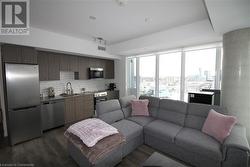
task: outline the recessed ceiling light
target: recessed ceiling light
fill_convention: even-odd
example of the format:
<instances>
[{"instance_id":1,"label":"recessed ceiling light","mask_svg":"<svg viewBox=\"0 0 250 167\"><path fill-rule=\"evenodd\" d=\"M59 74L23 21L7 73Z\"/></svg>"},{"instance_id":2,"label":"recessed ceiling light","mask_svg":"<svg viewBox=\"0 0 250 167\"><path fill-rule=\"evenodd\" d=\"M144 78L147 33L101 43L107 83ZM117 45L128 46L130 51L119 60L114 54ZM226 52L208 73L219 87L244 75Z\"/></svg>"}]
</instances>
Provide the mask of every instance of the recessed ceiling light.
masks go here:
<instances>
[{"instance_id":1,"label":"recessed ceiling light","mask_svg":"<svg viewBox=\"0 0 250 167\"><path fill-rule=\"evenodd\" d=\"M116 3L120 6L125 6L127 4L127 0L116 0Z\"/></svg>"},{"instance_id":2,"label":"recessed ceiling light","mask_svg":"<svg viewBox=\"0 0 250 167\"><path fill-rule=\"evenodd\" d=\"M96 20L96 17L94 16L89 16L89 19L94 20Z\"/></svg>"},{"instance_id":3,"label":"recessed ceiling light","mask_svg":"<svg viewBox=\"0 0 250 167\"><path fill-rule=\"evenodd\" d=\"M143 20L146 22L149 22L153 20L149 17L147 17Z\"/></svg>"}]
</instances>

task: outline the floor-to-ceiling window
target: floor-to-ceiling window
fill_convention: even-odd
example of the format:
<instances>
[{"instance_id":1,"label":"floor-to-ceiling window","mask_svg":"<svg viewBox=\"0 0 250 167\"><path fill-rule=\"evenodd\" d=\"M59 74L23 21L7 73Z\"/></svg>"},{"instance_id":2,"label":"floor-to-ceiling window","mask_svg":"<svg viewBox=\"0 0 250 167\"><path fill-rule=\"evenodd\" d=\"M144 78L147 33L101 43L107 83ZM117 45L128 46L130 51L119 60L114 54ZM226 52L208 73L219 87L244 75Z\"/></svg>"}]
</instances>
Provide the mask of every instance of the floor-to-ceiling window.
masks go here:
<instances>
[{"instance_id":1,"label":"floor-to-ceiling window","mask_svg":"<svg viewBox=\"0 0 250 167\"><path fill-rule=\"evenodd\" d=\"M160 54L159 57L159 97L163 98L167 98L179 100L180 98L180 94L181 74L181 52L175 52L173 53Z\"/></svg>"},{"instance_id":2,"label":"floor-to-ceiling window","mask_svg":"<svg viewBox=\"0 0 250 167\"><path fill-rule=\"evenodd\" d=\"M155 93L155 78L156 60L156 56L152 55L154 56L144 56L139 58L139 79L140 77L139 84L139 95L144 95L153 96L157 95Z\"/></svg>"},{"instance_id":3,"label":"floor-to-ceiling window","mask_svg":"<svg viewBox=\"0 0 250 167\"><path fill-rule=\"evenodd\" d=\"M194 92L199 91L202 89L220 89L221 69L222 55L222 49L221 45L215 44L218 46L211 47L207 47L184 48L173 51L153 53L149 55L144 55L132 57L127 58L127 94L133 94L137 96L143 95L156 96L162 98L167 98L171 99L188 101L188 92Z\"/></svg>"},{"instance_id":4,"label":"floor-to-ceiling window","mask_svg":"<svg viewBox=\"0 0 250 167\"><path fill-rule=\"evenodd\" d=\"M197 92L203 89L213 89L215 88L216 60L216 48L212 48L210 49L206 49L190 51L186 51L185 54L185 90L184 101L188 101L188 92Z\"/></svg>"}]
</instances>

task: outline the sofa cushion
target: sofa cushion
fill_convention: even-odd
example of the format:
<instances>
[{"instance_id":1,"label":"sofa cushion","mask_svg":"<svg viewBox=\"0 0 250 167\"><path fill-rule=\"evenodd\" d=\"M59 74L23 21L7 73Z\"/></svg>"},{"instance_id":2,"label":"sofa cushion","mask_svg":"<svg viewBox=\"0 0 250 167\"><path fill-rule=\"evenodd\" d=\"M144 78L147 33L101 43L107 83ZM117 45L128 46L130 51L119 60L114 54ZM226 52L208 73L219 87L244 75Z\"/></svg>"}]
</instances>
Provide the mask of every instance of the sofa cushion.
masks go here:
<instances>
[{"instance_id":1,"label":"sofa cushion","mask_svg":"<svg viewBox=\"0 0 250 167\"><path fill-rule=\"evenodd\" d=\"M189 103L187 109L187 115L185 121L185 125L183 126L195 129L201 130L205 121L210 110L213 109L218 112L222 114L226 114L227 112L225 108L218 106L202 104L194 103Z\"/></svg>"},{"instance_id":2,"label":"sofa cushion","mask_svg":"<svg viewBox=\"0 0 250 167\"><path fill-rule=\"evenodd\" d=\"M182 127L176 124L169 122L168 122L161 120L155 120L153 121L144 127L144 133L161 139L168 142L174 142L175 138L178 133L182 128Z\"/></svg>"},{"instance_id":3,"label":"sofa cushion","mask_svg":"<svg viewBox=\"0 0 250 167\"><path fill-rule=\"evenodd\" d=\"M123 112L124 113L124 117L126 118L130 116L131 116L132 109L131 105L131 101L134 99L135 99L137 98L133 95L129 95L131 96L126 96L119 99L120 104Z\"/></svg>"},{"instance_id":4,"label":"sofa cushion","mask_svg":"<svg viewBox=\"0 0 250 167\"><path fill-rule=\"evenodd\" d=\"M127 119L136 123L142 126L144 126L148 124L154 120L156 119L150 116L131 116L133 117L128 117Z\"/></svg>"},{"instance_id":5,"label":"sofa cushion","mask_svg":"<svg viewBox=\"0 0 250 167\"><path fill-rule=\"evenodd\" d=\"M149 100L149 104L148 107L150 116L156 117L157 116L160 100L160 99L156 97L146 96L140 96L139 99L147 99Z\"/></svg>"},{"instance_id":6,"label":"sofa cushion","mask_svg":"<svg viewBox=\"0 0 250 167\"><path fill-rule=\"evenodd\" d=\"M148 106L149 100L147 99L143 99L145 100L132 100L131 103L132 107L132 111L131 115L134 116L149 116Z\"/></svg>"},{"instance_id":7,"label":"sofa cushion","mask_svg":"<svg viewBox=\"0 0 250 167\"><path fill-rule=\"evenodd\" d=\"M182 101L173 100L167 99L161 99L160 101L160 105L158 113L157 118L160 119L174 123L179 125L184 126L184 122L186 114L187 108L187 103L186 103Z\"/></svg>"},{"instance_id":8,"label":"sofa cushion","mask_svg":"<svg viewBox=\"0 0 250 167\"><path fill-rule=\"evenodd\" d=\"M189 128L183 128L177 135L175 140L175 144L187 150L201 155L206 156L212 159L220 161L222 160L221 144L217 141L211 137L205 134L198 130Z\"/></svg>"},{"instance_id":9,"label":"sofa cushion","mask_svg":"<svg viewBox=\"0 0 250 167\"><path fill-rule=\"evenodd\" d=\"M202 131L204 133L208 134L208 135L213 137L222 143L225 139L226 138L229 136L234 125L236 124L237 120L235 116L231 116L225 115L218 113L212 109L209 113L203 126Z\"/></svg>"},{"instance_id":10,"label":"sofa cushion","mask_svg":"<svg viewBox=\"0 0 250 167\"><path fill-rule=\"evenodd\" d=\"M110 124L114 123L115 122L123 119L124 117L123 113L122 111L118 100L111 100L102 102L96 104L96 111L97 117L106 122Z\"/></svg>"},{"instance_id":11,"label":"sofa cushion","mask_svg":"<svg viewBox=\"0 0 250 167\"><path fill-rule=\"evenodd\" d=\"M134 122L133 122L129 120L123 119L123 120L116 122L112 124L111 125L118 129L118 131L122 133L125 137L126 138L126 142L129 141L134 138L140 135L142 135L143 131L143 127Z\"/></svg>"}]
</instances>

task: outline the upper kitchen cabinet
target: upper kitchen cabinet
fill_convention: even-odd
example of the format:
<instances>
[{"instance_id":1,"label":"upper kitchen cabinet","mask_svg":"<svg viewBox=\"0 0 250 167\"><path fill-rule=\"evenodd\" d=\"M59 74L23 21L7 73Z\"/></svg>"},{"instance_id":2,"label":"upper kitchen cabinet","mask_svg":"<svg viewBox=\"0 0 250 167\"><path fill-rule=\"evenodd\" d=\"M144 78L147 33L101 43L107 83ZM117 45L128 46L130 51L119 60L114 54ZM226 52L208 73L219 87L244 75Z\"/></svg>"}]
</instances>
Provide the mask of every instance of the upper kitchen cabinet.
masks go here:
<instances>
[{"instance_id":1,"label":"upper kitchen cabinet","mask_svg":"<svg viewBox=\"0 0 250 167\"><path fill-rule=\"evenodd\" d=\"M42 81L47 81L49 80L48 76L49 72L48 73L49 67L48 68L49 64L48 62L49 62L48 54L46 52L38 51L37 55L38 53L37 59L39 67L39 80Z\"/></svg>"},{"instance_id":2,"label":"upper kitchen cabinet","mask_svg":"<svg viewBox=\"0 0 250 167\"><path fill-rule=\"evenodd\" d=\"M21 47L22 63L27 64L37 64L37 52L35 48L29 47Z\"/></svg>"},{"instance_id":3,"label":"upper kitchen cabinet","mask_svg":"<svg viewBox=\"0 0 250 167\"><path fill-rule=\"evenodd\" d=\"M58 54L60 61L60 71L68 71L69 69L68 60L68 56L64 54Z\"/></svg>"},{"instance_id":4,"label":"upper kitchen cabinet","mask_svg":"<svg viewBox=\"0 0 250 167\"><path fill-rule=\"evenodd\" d=\"M78 57L78 62L79 76L79 80L87 80L88 78L88 73L89 63L89 59L86 57Z\"/></svg>"},{"instance_id":5,"label":"upper kitchen cabinet","mask_svg":"<svg viewBox=\"0 0 250 167\"><path fill-rule=\"evenodd\" d=\"M100 68L100 63L99 59L95 58L89 58L89 67L94 68Z\"/></svg>"},{"instance_id":6,"label":"upper kitchen cabinet","mask_svg":"<svg viewBox=\"0 0 250 167\"><path fill-rule=\"evenodd\" d=\"M74 56L72 55L70 56L69 57L69 71L76 72L78 72L79 71L78 66L78 56Z\"/></svg>"},{"instance_id":7,"label":"upper kitchen cabinet","mask_svg":"<svg viewBox=\"0 0 250 167\"><path fill-rule=\"evenodd\" d=\"M38 53L38 59L39 71L39 75L40 81L45 81L60 80L60 63L59 58L55 53L40 51Z\"/></svg>"},{"instance_id":8,"label":"upper kitchen cabinet","mask_svg":"<svg viewBox=\"0 0 250 167\"><path fill-rule=\"evenodd\" d=\"M21 47L16 45L13 45L5 44L3 45L2 46L2 54L3 62L8 63L20 63L22 62L21 51Z\"/></svg>"},{"instance_id":9,"label":"upper kitchen cabinet","mask_svg":"<svg viewBox=\"0 0 250 167\"><path fill-rule=\"evenodd\" d=\"M36 48L21 46L8 44L4 44L3 46L2 44L2 52L3 62L8 63L15 63L32 64L37 64L37 53L35 49Z\"/></svg>"},{"instance_id":10,"label":"upper kitchen cabinet","mask_svg":"<svg viewBox=\"0 0 250 167\"><path fill-rule=\"evenodd\" d=\"M68 55L64 54L60 54L59 56L60 60L60 71L67 71L76 72L80 71L78 69L78 56Z\"/></svg>"},{"instance_id":11,"label":"upper kitchen cabinet","mask_svg":"<svg viewBox=\"0 0 250 167\"><path fill-rule=\"evenodd\" d=\"M60 64L59 57L54 53L47 53L48 55L49 64L48 69L49 67L48 72L49 72L48 75L48 80L60 80Z\"/></svg>"},{"instance_id":12,"label":"upper kitchen cabinet","mask_svg":"<svg viewBox=\"0 0 250 167\"><path fill-rule=\"evenodd\" d=\"M104 70L105 79L114 79L114 60L106 60L105 65L105 72Z\"/></svg>"}]
</instances>

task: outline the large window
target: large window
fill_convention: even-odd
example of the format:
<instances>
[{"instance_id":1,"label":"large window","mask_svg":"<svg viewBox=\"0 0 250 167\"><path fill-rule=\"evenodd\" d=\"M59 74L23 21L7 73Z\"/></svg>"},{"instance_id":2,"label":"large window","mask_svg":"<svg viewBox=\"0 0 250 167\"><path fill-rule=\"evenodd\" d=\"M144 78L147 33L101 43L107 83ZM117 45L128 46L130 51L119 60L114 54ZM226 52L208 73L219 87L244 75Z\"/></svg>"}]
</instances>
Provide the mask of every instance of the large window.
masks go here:
<instances>
[{"instance_id":1,"label":"large window","mask_svg":"<svg viewBox=\"0 0 250 167\"><path fill-rule=\"evenodd\" d=\"M176 53L161 54L159 57L159 97L164 98L169 98L179 100L180 98L180 94L181 74L181 52L174 52Z\"/></svg>"},{"instance_id":2,"label":"large window","mask_svg":"<svg viewBox=\"0 0 250 167\"><path fill-rule=\"evenodd\" d=\"M184 100L187 101L188 99L188 92L197 92L203 89L214 89L215 87L215 82L216 52L216 48L211 48L213 49L206 49L202 50L190 51L185 52L185 96Z\"/></svg>"},{"instance_id":3,"label":"large window","mask_svg":"<svg viewBox=\"0 0 250 167\"><path fill-rule=\"evenodd\" d=\"M218 46L212 47L185 48L177 51L156 53L149 55L145 55L134 57L127 58L127 94L156 96L162 98L166 98L178 100L188 101L188 92L195 92L199 91L203 89L220 89L221 69L222 56L221 53L222 49L220 45L216 45Z\"/></svg>"},{"instance_id":4,"label":"large window","mask_svg":"<svg viewBox=\"0 0 250 167\"><path fill-rule=\"evenodd\" d=\"M144 57L140 57L139 62L139 69L140 85L139 94L142 95L155 96L155 80L156 58L155 56L146 56Z\"/></svg>"}]
</instances>

